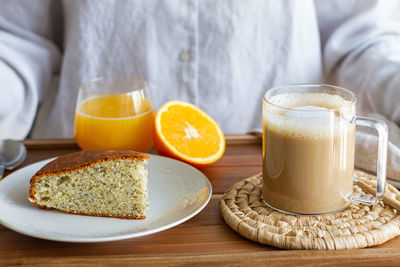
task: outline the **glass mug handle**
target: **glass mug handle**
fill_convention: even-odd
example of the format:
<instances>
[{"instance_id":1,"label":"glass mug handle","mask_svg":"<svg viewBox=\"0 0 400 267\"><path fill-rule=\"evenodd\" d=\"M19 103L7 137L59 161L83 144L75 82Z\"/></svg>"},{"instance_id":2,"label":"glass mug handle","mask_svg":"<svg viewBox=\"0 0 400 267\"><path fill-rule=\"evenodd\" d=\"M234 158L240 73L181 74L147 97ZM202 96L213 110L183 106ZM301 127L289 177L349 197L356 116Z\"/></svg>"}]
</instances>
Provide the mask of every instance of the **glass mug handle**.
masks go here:
<instances>
[{"instance_id":1,"label":"glass mug handle","mask_svg":"<svg viewBox=\"0 0 400 267\"><path fill-rule=\"evenodd\" d=\"M370 195L360 194L352 194L349 199L352 201L369 205L373 205L382 199L385 192L386 178L387 151L388 135L388 127L384 121L364 117L354 116L350 122L358 126L363 126L377 129L379 139L378 139L377 174L376 192L375 197Z\"/></svg>"}]
</instances>

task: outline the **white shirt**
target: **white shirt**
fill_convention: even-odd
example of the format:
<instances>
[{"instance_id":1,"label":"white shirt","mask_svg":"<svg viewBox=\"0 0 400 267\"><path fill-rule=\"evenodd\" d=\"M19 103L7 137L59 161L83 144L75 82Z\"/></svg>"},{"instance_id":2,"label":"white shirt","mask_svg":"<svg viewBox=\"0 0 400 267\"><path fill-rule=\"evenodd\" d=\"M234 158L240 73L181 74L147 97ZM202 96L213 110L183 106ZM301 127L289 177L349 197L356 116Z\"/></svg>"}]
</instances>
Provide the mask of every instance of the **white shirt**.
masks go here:
<instances>
[{"instance_id":1,"label":"white shirt","mask_svg":"<svg viewBox=\"0 0 400 267\"><path fill-rule=\"evenodd\" d=\"M41 107L33 129L32 137L72 137L75 105L80 84L95 77L118 75L131 75L148 79L155 108L171 98L192 102L208 112L221 126L225 133L242 133L261 128L262 96L267 89L279 85L298 83L320 83L332 77L330 81L356 91L362 112L378 112L400 124L400 52L399 1L349 0L289 0L285 1L269 0L174 0L164 1L158 0L116 1L98 0L38 1L0 0L0 138L23 139L30 132L39 106ZM58 75L59 83L53 82Z\"/></svg>"}]
</instances>

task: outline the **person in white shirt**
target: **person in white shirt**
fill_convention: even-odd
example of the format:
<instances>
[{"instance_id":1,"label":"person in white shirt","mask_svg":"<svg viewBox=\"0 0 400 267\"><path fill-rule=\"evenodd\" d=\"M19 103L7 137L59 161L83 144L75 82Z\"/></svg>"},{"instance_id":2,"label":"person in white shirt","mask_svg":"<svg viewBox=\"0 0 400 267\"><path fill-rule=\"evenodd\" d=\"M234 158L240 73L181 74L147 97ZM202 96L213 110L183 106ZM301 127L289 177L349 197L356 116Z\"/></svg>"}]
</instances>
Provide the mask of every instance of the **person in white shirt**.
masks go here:
<instances>
[{"instance_id":1,"label":"person in white shirt","mask_svg":"<svg viewBox=\"0 0 400 267\"><path fill-rule=\"evenodd\" d=\"M360 100L361 113L377 112L396 123L400 123L400 1L358 0L288 0L284 1L270 0L165 0L110 1L106 0L0 0L0 138L24 139L28 136L44 138L72 137L75 105L80 84L96 77L119 75L130 75L146 78L150 83L155 109L171 98L192 102L210 114L218 122L225 133L243 133L262 128L262 95L267 89L279 85L328 82L340 85L356 92Z\"/></svg>"}]
</instances>

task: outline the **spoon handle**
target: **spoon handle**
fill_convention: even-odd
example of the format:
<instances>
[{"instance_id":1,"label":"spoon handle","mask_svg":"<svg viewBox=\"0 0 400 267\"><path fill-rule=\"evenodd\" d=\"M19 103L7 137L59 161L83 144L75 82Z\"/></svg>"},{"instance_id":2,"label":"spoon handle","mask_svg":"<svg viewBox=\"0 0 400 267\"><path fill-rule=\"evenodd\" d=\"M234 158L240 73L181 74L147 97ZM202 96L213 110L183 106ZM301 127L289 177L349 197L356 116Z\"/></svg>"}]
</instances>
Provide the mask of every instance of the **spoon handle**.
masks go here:
<instances>
[{"instance_id":1,"label":"spoon handle","mask_svg":"<svg viewBox=\"0 0 400 267\"><path fill-rule=\"evenodd\" d=\"M0 180L4 179L3 178L4 171L5 169L5 165L4 161L0 161Z\"/></svg>"}]
</instances>

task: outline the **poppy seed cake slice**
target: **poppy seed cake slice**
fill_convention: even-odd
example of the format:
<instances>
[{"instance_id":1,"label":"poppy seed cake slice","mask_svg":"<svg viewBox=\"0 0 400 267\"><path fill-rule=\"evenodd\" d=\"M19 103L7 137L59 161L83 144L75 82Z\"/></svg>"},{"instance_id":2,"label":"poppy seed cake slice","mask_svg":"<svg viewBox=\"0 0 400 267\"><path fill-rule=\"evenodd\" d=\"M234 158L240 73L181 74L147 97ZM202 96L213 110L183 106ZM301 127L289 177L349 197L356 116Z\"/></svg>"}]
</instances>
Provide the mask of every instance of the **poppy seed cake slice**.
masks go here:
<instances>
[{"instance_id":1,"label":"poppy seed cake slice","mask_svg":"<svg viewBox=\"0 0 400 267\"><path fill-rule=\"evenodd\" d=\"M33 176L30 181L29 201L33 205L46 209L56 209L64 212L84 215L110 217L129 219L142 219L146 218L145 211L148 207L147 190L147 171L144 166L149 159L148 155L132 151L82 151L59 157L48 163Z\"/></svg>"}]
</instances>

